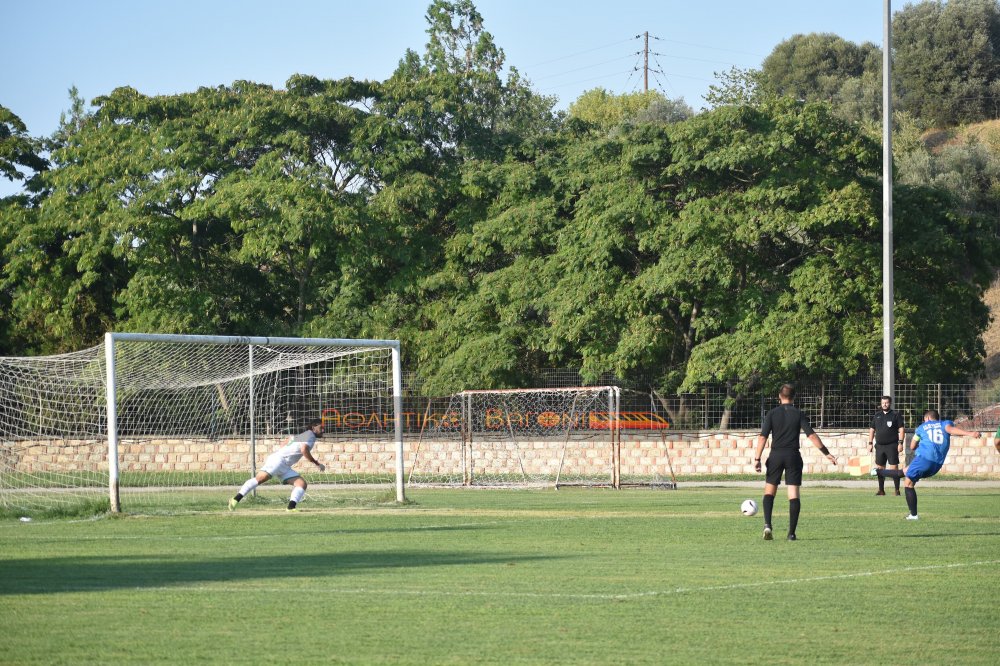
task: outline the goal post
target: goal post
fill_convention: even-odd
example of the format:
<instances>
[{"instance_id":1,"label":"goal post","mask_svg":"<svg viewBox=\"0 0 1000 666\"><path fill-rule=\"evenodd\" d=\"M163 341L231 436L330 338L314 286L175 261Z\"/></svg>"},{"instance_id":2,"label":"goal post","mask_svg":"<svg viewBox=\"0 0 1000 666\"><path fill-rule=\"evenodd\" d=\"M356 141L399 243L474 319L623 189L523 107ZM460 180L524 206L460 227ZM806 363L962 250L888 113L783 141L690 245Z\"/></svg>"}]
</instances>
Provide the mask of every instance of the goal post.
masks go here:
<instances>
[{"instance_id":1,"label":"goal post","mask_svg":"<svg viewBox=\"0 0 1000 666\"><path fill-rule=\"evenodd\" d=\"M421 435L422 445L414 449L410 463L409 484L518 487L561 487L571 485L603 485L617 488L620 484L619 388L610 386L544 389L471 390L452 395L447 408L431 417L433 427Z\"/></svg>"},{"instance_id":2,"label":"goal post","mask_svg":"<svg viewBox=\"0 0 1000 666\"><path fill-rule=\"evenodd\" d=\"M228 495L257 470L258 463L315 419L322 419L327 433L317 444L317 458L327 466L324 472L306 467L301 470L309 485L306 499L323 502L347 488L405 502L399 341L342 339L107 333L102 345L80 352L46 357L0 359L0 509L29 512L95 500L100 485L111 511L176 508L179 502L193 508L215 504L223 487ZM287 489L267 484L260 493L287 495Z\"/></svg>"}]
</instances>

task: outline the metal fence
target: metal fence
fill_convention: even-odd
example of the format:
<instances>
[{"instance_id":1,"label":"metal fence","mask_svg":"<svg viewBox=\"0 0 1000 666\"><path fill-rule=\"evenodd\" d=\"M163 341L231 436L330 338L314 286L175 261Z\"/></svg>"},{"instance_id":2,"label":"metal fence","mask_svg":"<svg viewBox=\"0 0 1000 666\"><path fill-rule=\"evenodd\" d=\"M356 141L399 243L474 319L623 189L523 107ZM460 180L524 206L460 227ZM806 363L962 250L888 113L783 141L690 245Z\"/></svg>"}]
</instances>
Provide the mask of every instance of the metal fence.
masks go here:
<instances>
[{"instance_id":1,"label":"metal fence","mask_svg":"<svg viewBox=\"0 0 1000 666\"><path fill-rule=\"evenodd\" d=\"M669 421L671 430L692 431L743 431L759 429L764 413L778 404L776 389L761 389L745 395L735 395L723 384L704 385L697 392L668 394L648 389L634 388L639 382L622 382L611 376L601 376L597 382L584 382L575 370L553 370L545 372L540 383L546 388L587 385L622 385L621 408L623 412L650 414ZM984 387L972 384L896 384L893 408L903 414L907 429L911 430L921 423L923 414L927 409L936 409L942 418L952 420L964 428L992 432L1000 426L1000 386ZM838 430L866 430L880 404L883 389L877 380L854 382L804 381L796 384L796 404L807 414L814 428ZM429 402L440 404L445 398L406 397L404 403L413 402L412 412L421 412ZM411 397L418 392L415 377L410 373L404 378Z\"/></svg>"},{"instance_id":2,"label":"metal fence","mask_svg":"<svg viewBox=\"0 0 1000 666\"><path fill-rule=\"evenodd\" d=\"M698 392L660 397L661 408L668 414L673 428L683 430L752 430L758 428L765 412L779 403L775 391L759 391L749 396L735 397L722 385L708 385ZM969 384L896 384L893 408L903 414L906 427L911 430L921 423L925 410L936 409L942 418L953 420L970 429L995 430L1000 424L1000 396L997 389L985 390ZM863 384L833 383L804 383L797 386L796 404L806 413L815 428L842 430L866 430L880 404L881 388Z\"/></svg>"}]
</instances>

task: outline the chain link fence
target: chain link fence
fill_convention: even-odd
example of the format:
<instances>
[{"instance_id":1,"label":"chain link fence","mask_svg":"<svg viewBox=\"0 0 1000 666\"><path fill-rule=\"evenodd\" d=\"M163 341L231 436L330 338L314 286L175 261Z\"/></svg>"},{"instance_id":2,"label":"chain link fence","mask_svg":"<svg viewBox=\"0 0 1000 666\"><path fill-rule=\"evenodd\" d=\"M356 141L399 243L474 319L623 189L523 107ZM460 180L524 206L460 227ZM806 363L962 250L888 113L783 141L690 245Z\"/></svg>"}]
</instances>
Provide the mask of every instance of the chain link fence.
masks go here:
<instances>
[{"instance_id":1,"label":"chain link fence","mask_svg":"<svg viewBox=\"0 0 1000 666\"><path fill-rule=\"evenodd\" d=\"M758 429L766 411L778 404L776 388L762 388L739 396L724 384L706 384L693 393L669 394L645 388L656 384L646 378L622 381L610 374L587 383L573 369L553 369L542 372L538 388L554 388L589 385L616 385L622 387L621 411L636 414L648 413L654 421L667 420L672 430L689 431L742 431ZM906 429L911 430L921 423L923 414L927 409L936 409L942 418L952 420L964 428L992 432L1000 426L1000 386L985 387L973 384L939 384L896 384L893 407L904 415ZM809 417L813 427L830 430L866 430L880 404L882 389L880 380L868 379L854 382L806 381L796 383L796 403ZM447 405L447 398L419 397L419 383L412 372L404 375L405 411L415 415L436 413L439 405Z\"/></svg>"}]
</instances>

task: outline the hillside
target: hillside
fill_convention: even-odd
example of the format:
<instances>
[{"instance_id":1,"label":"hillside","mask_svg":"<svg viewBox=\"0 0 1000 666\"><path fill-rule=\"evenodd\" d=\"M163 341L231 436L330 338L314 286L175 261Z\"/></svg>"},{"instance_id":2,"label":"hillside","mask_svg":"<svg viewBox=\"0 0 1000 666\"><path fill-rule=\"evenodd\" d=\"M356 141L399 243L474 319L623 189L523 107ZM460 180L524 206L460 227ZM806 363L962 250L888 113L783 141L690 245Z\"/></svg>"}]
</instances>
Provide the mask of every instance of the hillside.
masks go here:
<instances>
[{"instance_id":1,"label":"hillside","mask_svg":"<svg viewBox=\"0 0 1000 666\"><path fill-rule=\"evenodd\" d=\"M974 138L989 147L992 152L1000 152L1000 119L996 119L957 127L931 130L923 134L922 139L925 145L935 153L947 146L965 143L969 138Z\"/></svg>"},{"instance_id":2,"label":"hillside","mask_svg":"<svg viewBox=\"0 0 1000 666\"><path fill-rule=\"evenodd\" d=\"M999 275L985 295L984 300L991 311L993 321L983 336L986 350L986 380L991 386L1000 379L1000 277Z\"/></svg>"},{"instance_id":3,"label":"hillside","mask_svg":"<svg viewBox=\"0 0 1000 666\"><path fill-rule=\"evenodd\" d=\"M946 147L963 144L973 139L988 147L993 154L1000 153L1000 118L988 121L950 128L931 130L923 134L922 139L926 146L934 153L938 153ZM984 301L990 309L993 321L983 336L986 354L985 363L985 376L982 381L983 386L996 386L1000 381L1000 271L984 297Z\"/></svg>"}]
</instances>

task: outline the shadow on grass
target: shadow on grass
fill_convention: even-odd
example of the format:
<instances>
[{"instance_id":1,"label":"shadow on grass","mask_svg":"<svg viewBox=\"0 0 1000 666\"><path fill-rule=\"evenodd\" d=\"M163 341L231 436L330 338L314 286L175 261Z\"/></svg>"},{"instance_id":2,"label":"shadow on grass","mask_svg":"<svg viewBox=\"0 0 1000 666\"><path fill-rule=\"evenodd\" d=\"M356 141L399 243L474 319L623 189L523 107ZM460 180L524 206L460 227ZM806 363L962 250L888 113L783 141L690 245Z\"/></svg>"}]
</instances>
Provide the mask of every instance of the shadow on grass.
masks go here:
<instances>
[{"instance_id":1,"label":"shadow on grass","mask_svg":"<svg viewBox=\"0 0 1000 666\"><path fill-rule=\"evenodd\" d=\"M940 533L908 534L896 535L900 538L951 538L959 536L1000 536L1000 533L994 532L942 532Z\"/></svg>"},{"instance_id":2,"label":"shadow on grass","mask_svg":"<svg viewBox=\"0 0 1000 666\"><path fill-rule=\"evenodd\" d=\"M426 551L399 551L395 552L365 551L298 555L292 547L287 554L258 557L243 557L219 559L183 559L184 555L129 556L111 559L106 557L59 557L0 561L0 595L39 594L167 587L195 583L234 582L259 579L304 578L312 577L327 579L333 576L384 569L410 569L426 567L478 565L507 565L526 562L557 559L551 556L518 556L486 555L479 553L446 553Z\"/></svg>"},{"instance_id":3,"label":"shadow on grass","mask_svg":"<svg viewBox=\"0 0 1000 666\"><path fill-rule=\"evenodd\" d=\"M925 538L951 538L968 536L975 537L987 537L1000 536L1000 532L983 532L955 531L953 532L925 533L911 534L885 534L879 537L882 539L902 539ZM799 540L820 541L831 541L854 540L858 538L852 535L830 536L821 536L814 536L800 537ZM2 589L2 583L0 583L0 589Z\"/></svg>"}]
</instances>

